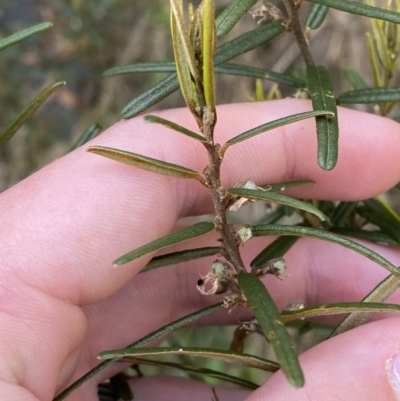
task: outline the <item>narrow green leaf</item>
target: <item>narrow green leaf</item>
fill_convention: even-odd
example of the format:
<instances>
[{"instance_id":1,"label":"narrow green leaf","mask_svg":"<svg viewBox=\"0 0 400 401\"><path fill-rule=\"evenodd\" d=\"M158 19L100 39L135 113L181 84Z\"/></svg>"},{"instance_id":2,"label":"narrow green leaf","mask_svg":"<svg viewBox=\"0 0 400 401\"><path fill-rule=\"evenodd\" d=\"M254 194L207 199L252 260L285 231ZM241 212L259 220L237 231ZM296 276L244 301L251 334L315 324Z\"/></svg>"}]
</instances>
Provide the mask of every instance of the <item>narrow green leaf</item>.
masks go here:
<instances>
[{"instance_id":1,"label":"narrow green leaf","mask_svg":"<svg viewBox=\"0 0 400 401\"><path fill-rule=\"evenodd\" d=\"M201 82L199 71L195 58L194 52L189 39L189 35L188 30L185 24L183 13L182 0L170 0L172 20L173 24L170 25L175 25L176 31L176 37L173 36L173 42L175 38L179 38L180 45L179 43L180 51L184 52L180 56L182 61L185 61L193 78L197 82ZM174 44L174 52L175 50L175 42Z\"/></svg>"},{"instance_id":2,"label":"narrow green leaf","mask_svg":"<svg viewBox=\"0 0 400 401\"><path fill-rule=\"evenodd\" d=\"M202 43L203 47L202 51L203 59L203 77L204 93L206 104L211 110L215 110L215 93L214 70L214 60L216 48L216 34L215 19L214 15L215 11L215 7L214 0L203 0L202 4L203 6L203 31L202 29L203 38Z\"/></svg>"},{"instance_id":3,"label":"narrow green leaf","mask_svg":"<svg viewBox=\"0 0 400 401\"><path fill-rule=\"evenodd\" d=\"M353 1L345 0L306 0L309 2L326 6L330 8L336 9L350 13L367 17L379 19L384 20L398 24L400 23L400 13L395 12L390 10L386 10L381 8L369 6L365 4Z\"/></svg>"},{"instance_id":4,"label":"narrow green leaf","mask_svg":"<svg viewBox=\"0 0 400 401\"><path fill-rule=\"evenodd\" d=\"M285 182L273 184L262 186L263 189L270 191L276 192L283 191L287 189L293 188L301 186L312 185L313 185L317 184L313 181L309 180L303 180L301 181L295 181Z\"/></svg>"},{"instance_id":5,"label":"narrow green leaf","mask_svg":"<svg viewBox=\"0 0 400 401\"><path fill-rule=\"evenodd\" d=\"M400 223L400 214L395 211L389 204L389 203L384 200L382 196L378 196L374 198L369 200L366 200L365 203L368 207L368 205L371 201L375 202L381 206L385 215L387 215L389 219L393 219L398 223Z\"/></svg>"},{"instance_id":6,"label":"narrow green leaf","mask_svg":"<svg viewBox=\"0 0 400 401\"><path fill-rule=\"evenodd\" d=\"M189 35L189 40L192 47L197 60L200 61L202 56L202 40L203 18L203 9L201 4L196 10L192 3L189 3L188 9L189 19L188 17L189 23L188 33ZM199 66L201 65L199 62Z\"/></svg>"},{"instance_id":7,"label":"narrow green leaf","mask_svg":"<svg viewBox=\"0 0 400 401\"><path fill-rule=\"evenodd\" d=\"M304 384L304 377L293 342L286 328L280 319L280 314L273 300L264 285L257 276L253 274L240 272L238 276L238 282L244 293L252 310L266 337L270 342L275 352L277 359L289 382L296 387L302 387Z\"/></svg>"},{"instance_id":8,"label":"narrow green leaf","mask_svg":"<svg viewBox=\"0 0 400 401\"><path fill-rule=\"evenodd\" d=\"M171 332L177 328L203 317L220 309L223 307L223 303L220 302L185 316L170 323L162 327L138 340L128 346L130 348L138 348L158 338L163 335ZM120 360L120 358L115 358L104 361L92 369L70 385L52 400L54 401L62 401L83 384L101 371Z\"/></svg>"},{"instance_id":9,"label":"narrow green leaf","mask_svg":"<svg viewBox=\"0 0 400 401\"><path fill-rule=\"evenodd\" d=\"M196 110L195 100L197 97L195 94L193 89L191 69L193 68L194 58L193 50L189 42L188 33L184 23L182 12L182 1L177 1L173 0L171 3L171 7L170 22L173 46L175 62L182 95L188 107L195 116L197 115ZM177 14L178 9L180 12Z\"/></svg>"},{"instance_id":10,"label":"narrow green leaf","mask_svg":"<svg viewBox=\"0 0 400 401\"><path fill-rule=\"evenodd\" d=\"M94 138L103 130L102 126L96 123L92 125L82 134L82 135L79 139L71 149L71 151L76 149L90 141L90 140Z\"/></svg>"},{"instance_id":11,"label":"narrow green leaf","mask_svg":"<svg viewBox=\"0 0 400 401\"><path fill-rule=\"evenodd\" d=\"M252 6L256 4L258 0L232 0L216 18L216 22L217 36L221 36L227 34L237 23L249 10Z\"/></svg>"},{"instance_id":12,"label":"narrow green leaf","mask_svg":"<svg viewBox=\"0 0 400 401\"><path fill-rule=\"evenodd\" d=\"M337 110L333 93L333 87L328 72L324 67L320 66L309 65L307 68L307 86L310 93L314 110L325 110L333 113L335 117L329 118L322 116L316 117L316 121L318 142L318 163L320 167L326 170L331 170L336 166L338 155L338 142L339 130L338 125Z\"/></svg>"},{"instance_id":13,"label":"narrow green leaf","mask_svg":"<svg viewBox=\"0 0 400 401\"><path fill-rule=\"evenodd\" d=\"M310 204L278 193L269 191L259 190L240 188L232 188L228 190L229 193L240 196L245 198L276 202L280 204L291 206L291 207L306 211L317 216L322 220L325 220L325 215L321 211Z\"/></svg>"},{"instance_id":14,"label":"narrow green leaf","mask_svg":"<svg viewBox=\"0 0 400 401\"><path fill-rule=\"evenodd\" d=\"M285 31L284 26L278 23L273 23L263 26L261 26L254 30L241 35L231 41L224 44L217 49L214 64L217 66L226 62L239 55L251 50L272 39ZM147 91L143 93L127 104L121 113L123 118L131 118L146 110L174 92L179 89L179 82L176 74L172 74Z\"/></svg>"},{"instance_id":15,"label":"narrow green leaf","mask_svg":"<svg viewBox=\"0 0 400 401\"><path fill-rule=\"evenodd\" d=\"M347 78L354 89L363 89L368 88L368 86L363 79L358 73L358 72L351 68L345 68L344 71Z\"/></svg>"},{"instance_id":16,"label":"narrow green leaf","mask_svg":"<svg viewBox=\"0 0 400 401\"><path fill-rule=\"evenodd\" d=\"M374 86L377 87L382 87L383 83L380 74L378 62L378 56L377 56L375 47L373 39L370 33L366 33L367 43L368 55L372 70L374 81Z\"/></svg>"},{"instance_id":17,"label":"narrow green leaf","mask_svg":"<svg viewBox=\"0 0 400 401\"><path fill-rule=\"evenodd\" d=\"M150 62L148 63L139 63L123 66L111 68L104 71L102 75L104 78L119 75L135 73L176 73L176 66L174 62Z\"/></svg>"},{"instance_id":18,"label":"narrow green leaf","mask_svg":"<svg viewBox=\"0 0 400 401\"><path fill-rule=\"evenodd\" d=\"M205 234L215 229L214 223L210 222L202 222L196 224L192 226L186 227L161 238L155 240L128 253L117 259L114 263L115 267L125 264L144 255L164 248L173 245Z\"/></svg>"},{"instance_id":19,"label":"narrow green leaf","mask_svg":"<svg viewBox=\"0 0 400 401\"><path fill-rule=\"evenodd\" d=\"M301 88L305 88L305 82L298 78L289 75L244 65L230 63L228 64L223 64L214 68L214 72L218 74L223 74L248 77L253 78L259 78L286 85L290 87ZM118 75L136 73L176 73L176 66L174 62L152 62L150 63L140 63L117 67L106 70L103 74L104 78Z\"/></svg>"},{"instance_id":20,"label":"narrow green leaf","mask_svg":"<svg viewBox=\"0 0 400 401\"><path fill-rule=\"evenodd\" d=\"M332 216L333 212L334 212L335 206L334 202L330 201L322 201L318 200L317 202L316 200L317 206L324 214L328 216Z\"/></svg>"},{"instance_id":21,"label":"narrow green leaf","mask_svg":"<svg viewBox=\"0 0 400 401\"><path fill-rule=\"evenodd\" d=\"M177 363L165 361L153 360L155 359L134 358L130 358L130 362L151 366L165 367L178 369L187 373L210 377L226 382L236 384L241 386L247 388L254 390L260 387L256 383L231 375L215 370L210 369L201 367L196 365L191 365L184 363Z\"/></svg>"},{"instance_id":22,"label":"narrow green leaf","mask_svg":"<svg viewBox=\"0 0 400 401\"><path fill-rule=\"evenodd\" d=\"M33 35L48 29L54 25L49 22L45 22L33 26L15 33L11 35L0 40L0 51L1 51Z\"/></svg>"},{"instance_id":23,"label":"narrow green leaf","mask_svg":"<svg viewBox=\"0 0 400 401\"><path fill-rule=\"evenodd\" d=\"M385 102L400 101L400 87L394 87L390 88L384 87L376 87L374 88L370 88L360 89L348 91L343 93L337 98L338 104L373 104L381 102Z\"/></svg>"},{"instance_id":24,"label":"narrow green leaf","mask_svg":"<svg viewBox=\"0 0 400 401\"><path fill-rule=\"evenodd\" d=\"M383 22L375 19L371 20L372 25L374 40L375 38L376 47L379 57L379 59L385 71L390 71L391 67L391 61L390 56L387 45L387 39L386 34L382 26Z\"/></svg>"},{"instance_id":25,"label":"narrow green leaf","mask_svg":"<svg viewBox=\"0 0 400 401\"><path fill-rule=\"evenodd\" d=\"M213 69L216 74L223 74L240 76L252 78L259 78L296 88L304 88L306 84L302 80L289 75L254 67L243 65L230 63L228 64L223 64ZM176 72L176 68L175 63L167 62L155 62L151 63L140 63L111 68L103 72L103 77L106 78L124 74L132 74L144 72L148 73L161 72L159 73Z\"/></svg>"},{"instance_id":26,"label":"narrow green leaf","mask_svg":"<svg viewBox=\"0 0 400 401\"><path fill-rule=\"evenodd\" d=\"M382 213L386 215L388 219L390 219L394 217L389 213L387 209L383 204L382 202L375 198L371 198L363 201L364 205L368 207L371 211L378 212Z\"/></svg>"},{"instance_id":27,"label":"narrow green leaf","mask_svg":"<svg viewBox=\"0 0 400 401\"><path fill-rule=\"evenodd\" d=\"M391 274L387 277L381 282L364 298L362 302L375 302L382 303L391 295L400 288L400 276ZM348 315L341 323L332 333L330 337L340 334L346 331L359 326L366 322L370 315L370 312L353 312Z\"/></svg>"},{"instance_id":28,"label":"narrow green leaf","mask_svg":"<svg viewBox=\"0 0 400 401\"><path fill-rule=\"evenodd\" d=\"M330 219L331 224L334 226L338 226L342 225L355 210L358 204L358 202L340 202L335 208L333 213Z\"/></svg>"},{"instance_id":29,"label":"narrow green leaf","mask_svg":"<svg viewBox=\"0 0 400 401\"><path fill-rule=\"evenodd\" d=\"M262 102L266 100L265 94L264 92L263 85L261 79L256 79L255 83L255 87L256 101L258 102Z\"/></svg>"},{"instance_id":30,"label":"narrow green leaf","mask_svg":"<svg viewBox=\"0 0 400 401\"><path fill-rule=\"evenodd\" d=\"M262 25L251 31L245 33L228 42L225 43L218 47L214 61L217 66L226 62L257 47L274 38L284 32L285 30L284 26L277 22L273 22L266 25Z\"/></svg>"},{"instance_id":31,"label":"narrow green leaf","mask_svg":"<svg viewBox=\"0 0 400 401\"><path fill-rule=\"evenodd\" d=\"M200 248L184 250L154 257L150 261L140 272L141 273L162 267L197 259L223 253L222 248L218 247L207 247L203 248Z\"/></svg>"},{"instance_id":32,"label":"narrow green leaf","mask_svg":"<svg viewBox=\"0 0 400 401\"><path fill-rule=\"evenodd\" d=\"M245 132L231 139L224 144L222 149L222 153L224 153L228 147L234 144L241 142L261 133L283 126L289 124L309 118L317 116L327 116L332 117L335 115L329 111L320 111L316 110L316 111L305 112L275 120L259 126Z\"/></svg>"},{"instance_id":33,"label":"narrow green leaf","mask_svg":"<svg viewBox=\"0 0 400 401\"><path fill-rule=\"evenodd\" d=\"M339 244L347 248L351 249L377 263L392 273L399 276L400 272L398 268L386 259L375 252L359 244L344 237L328 232L312 228L286 225L258 225L256 226L252 226L252 232L253 236L273 236L280 235L297 236L315 238Z\"/></svg>"},{"instance_id":34,"label":"narrow green leaf","mask_svg":"<svg viewBox=\"0 0 400 401\"><path fill-rule=\"evenodd\" d=\"M306 20L306 27L310 28L311 29L316 29L320 27L324 20L329 10L330 9L326 6L318 4L313 4L313 5L308 16Z\"/></svg>"},{"instance_id":35,"label":"narrow green leaf","mask_svg":"<svg viewBox=\"0 0 400 401\"><path fill-rule=\"evenodd\" d=\"M253 271L260 269L264 267L273 259L280 258L284 256L289 250L297 241L299 237L283 236L279 237L265 248L251 261L250 265Z\"/></svg>"},{"instance_id":36,"label":"narrow green leaf","mask_svg":"<svg viewBox=\"0 0 400 401\"><path fill-rule=\"evenodd\" d=\"M14 134L23 124L45 101L49 96L62 86L64 86L66 82L58 82L51 85L46 88L39 93L22 111L16 118L16 119L7 126L4 131L0 133L0 146L10 139Z\"/></svg>"},{"instance_id":37,"label":"narrow green leaf","mask_svg":"<svg viewBox=\"0 0 400 401\"><path fill-rule=\"evenodd\" d=\"M390 236L379 231L373 230L366 230L354 228L340 227L332 227L329 231L340 235L347 236L363 240L365 240L377 243L381 243L391 245L399 245L397 241L396 241Z\"/></svg>"},{"instance_id":38,"label":"narrow green leaf","mask_svg":"<svg viewBox=\"0 0 400 401\"><path fill-rule=\"evenodd\" d=\"M319 305L292 311L286 311L281 314L281 320L285 323L293 320L307 318L311 318L315 317L357 312L369 313L376 312L400 312L400 305L394 304L387 304L375 302L345 302L341 303L336 303Z\"/></svg>"},{"instance_id":39,"label":"narrow green leaf","mask_svg":"<svg viewBox=\"0 0 400 401\"><path fill-rule=\"evenodd\" d=\"M254 67L231 63L223 64L215 68L215 72L219 74L224 74L238 76L242 76L261 79L267 80L292 87L297 88L303 88L306 86L304 81L298 78L285 74L275 72Z\"/></svg>"},{"instance_id":40,"label":"narrow green leaf","mask_svg":"<svg viewBox=\"0 0 400 401\"><path fill-rule=\"evenodd\" d=\"M379 227L382 231L384 233L390 236L400 245L400 223L395 220L391 215L370 209L367 205L363 207L358 207L357 212L360 216L364 217L367 221Z\"/></svg>"},{"instance_id":41,"label":"narrow green leaf","mask_svg":"<svg viewBox=\"0 0 400 401\"><path fill-rule=\"evenodd\" d=\"M157 123L167 127L199 141L203 143L207 143L207 142L206 138L177 124L168 120L164 119L154 115L148 115L144 117L144 120L153 123Z\"/></svg>"},{"instance_id":42,"label":"narrow green leaf","mask_svg":"<svg viewBox=\"0 0 400 401\"><path fill-rule=\"evenodd\" d=\"M146 110L179 89L179 82L176 73L169 76L161 81L153 87L143 93L134 99L125 106L121 113L122 117L128 119L133 117Z\"/></svg>"},{"instance_id":43,"label":"narrow green leaf","mask_svg":"<svg viewBox=\"0 0 400 401\"><path fill-rule=\"evenodd\" d=\"M137 167L146 170L160 174L182 178L196 179L202 183L204 183L204 179L196 171L174 164L169 163L134 153L106 147L99 146L89 147L88 152L100 155L119 162Z\"/></svg>"},{"instance_id":44,"label":"narrow green leaf","mask_svg":"<svg viewBox=\"0 0 400 401\"><path fill-rule=\"evenodd\" d=\"M400 31L397 26L398 25L393 25L390 27L389 28L393 34L393 46L394 48L393 50L397 55L400 51ZM397 0L395 3L395 10L396 12L400 12L400 4Z\"/></svg>"},{"instance_id":45,"label":"narrow green leaf","mask_svg":"<svg viewBox=\"0 0 400 401\"><path fill-rule=\"evenodd\" d=\"M208 348L186 347L146 347L144 348L129 348L104 351L98 354L99 359L119 358L123 361L129 361L129 357L160 355L186 355L196 357L210 358L225 361L231 363L235 363L250 367L259 369L270 372L274 372L279 369L279 365L275 362L264 359L253 355L242 353L237 353L232 351L226 350Z\"/></svg>"}]
</instances>

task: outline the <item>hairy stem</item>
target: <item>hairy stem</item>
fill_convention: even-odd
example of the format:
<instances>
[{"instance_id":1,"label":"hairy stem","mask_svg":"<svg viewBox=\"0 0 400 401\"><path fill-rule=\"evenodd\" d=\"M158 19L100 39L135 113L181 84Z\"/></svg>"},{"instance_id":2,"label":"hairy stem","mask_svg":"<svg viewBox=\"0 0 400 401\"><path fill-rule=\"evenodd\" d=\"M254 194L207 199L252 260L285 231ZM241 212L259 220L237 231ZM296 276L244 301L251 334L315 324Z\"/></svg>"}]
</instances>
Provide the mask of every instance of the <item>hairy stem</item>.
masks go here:
<instances>
[{"instance_id":1,"label":"hairy stem","mask_svg":"<svg viewBox=\"0 0 400 401\"><path fill-rule=\"evenodd\" d=\"M311 53L310 54L308 43L304 35L299 18L298 11L301 4L301 0L283 0L286 9L289 17L289 28L293 33L303 57L307 65L314 65L314 62Z\"/></svg>"},{"instance_id":2,"label":"hairy stem","mask_svg":"<svg viewBox=\"0 0 400 401\"><path fill-rule=\"evenodd\" d=\"M203 127L203 132L208 141L207 147L209 163L204 172L206 180L206 185L209 187L213 202L216 216L214 221L216 226L217 231L221 234L223 244L226 252L225 257L233 266L237 272L246 272L239 250L240 243L237 239L234 231L228 223L226 213L229 196L225 190L221 185L220 178L220 168L222 160L219 145L214 143L213 135L216 118L215 114L208 107L204 108Z\"/></svg>"}]
</instances>

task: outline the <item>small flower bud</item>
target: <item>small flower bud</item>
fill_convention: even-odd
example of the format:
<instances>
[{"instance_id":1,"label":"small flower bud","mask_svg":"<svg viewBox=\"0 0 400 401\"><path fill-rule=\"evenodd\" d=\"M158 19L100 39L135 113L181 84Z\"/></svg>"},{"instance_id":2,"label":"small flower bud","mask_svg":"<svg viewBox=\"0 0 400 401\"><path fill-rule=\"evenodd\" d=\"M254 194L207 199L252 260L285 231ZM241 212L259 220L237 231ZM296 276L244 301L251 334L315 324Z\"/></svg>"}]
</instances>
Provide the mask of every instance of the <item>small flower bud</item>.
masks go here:
<instances>
[{"instance_id":1,"label":"small flower bud","mask_svg":"<svg viewBox=\"0 0 400 401\"><path fill-rule=\"evenodd\" d=\"M249 225L243 225L239 230L238 232L238 236L242 244L246 242L250 239L252 238L252 233L251 226Z\"/></svg>"},{"instance_id":2,"label":"small flower bud","mask_svg":"<svg viewBox=\"0 0 400 401\"><path fill-rule=\"evenodd\" d=\"M227 271L227 267L226 263L222 262L222 261L218 259L213 262L211 270L214 275L219 276L225 275Z\"/></svg>"}]
</instances>

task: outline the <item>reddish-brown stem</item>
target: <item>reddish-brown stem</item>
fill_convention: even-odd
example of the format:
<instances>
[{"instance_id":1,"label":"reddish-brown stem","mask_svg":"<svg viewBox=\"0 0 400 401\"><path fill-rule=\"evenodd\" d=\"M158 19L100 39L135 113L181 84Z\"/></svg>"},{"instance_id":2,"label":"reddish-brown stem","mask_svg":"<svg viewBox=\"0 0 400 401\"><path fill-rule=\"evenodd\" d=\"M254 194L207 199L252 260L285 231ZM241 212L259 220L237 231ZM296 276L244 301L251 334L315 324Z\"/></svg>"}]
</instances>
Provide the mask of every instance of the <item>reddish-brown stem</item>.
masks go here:
<instances>
[{"instance_id":1,"label":"reddish-brown stem","mask_svg":"<svg viewBox=\"0 0 400 401\"><path fill-rule=\"evenodd\" d=\"M209 164L204 171L206 182L211 194L216 215L214 221L216 226L216 230L221 234L221 238L226 252L225 258L230 262L238 273L246 271L239 250L240 243L237 239L236 234L227 220L226 211L228 204L228 196L225 190L221 185L220 178L220 168L222 160L220 152L220 146L214 143L213 134L215 122L215 116L210 110L205 110L203 121L203 132L208 141L207 149L208 153Z\"/></svg>"}]
</instances>

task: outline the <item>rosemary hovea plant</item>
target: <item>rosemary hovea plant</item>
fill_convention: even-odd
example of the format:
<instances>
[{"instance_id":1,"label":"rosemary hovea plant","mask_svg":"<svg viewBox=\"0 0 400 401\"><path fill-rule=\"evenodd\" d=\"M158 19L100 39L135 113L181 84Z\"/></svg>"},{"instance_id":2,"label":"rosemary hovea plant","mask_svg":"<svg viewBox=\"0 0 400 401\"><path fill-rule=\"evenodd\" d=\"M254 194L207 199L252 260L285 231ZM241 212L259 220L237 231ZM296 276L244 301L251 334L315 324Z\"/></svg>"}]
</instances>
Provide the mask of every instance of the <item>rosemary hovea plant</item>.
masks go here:
<instances>
[{"instance_id":1,"label":"rosemary hovea plant","mask_svg":"<svg viewBox=\"0 0 400 401\"><path fill-rule=\"evenodd\" d=\"M334 169L338 155L338 122L336 102L328 72L324 67L315 65L298 16L300 2L284 0L288 18L284 17L279 9L264 3L254 14L264 20L274 20L217 47L217 37L225 35L257 1L251 0L233 0L215 20L214 0L204 0L197 9L189 5L187 17L181 0L171 0L171 26L175 63L148 63L116 68L107 72L106 76L130 72L157 71L174 73L126 106L122 114L126 118L133 117L179 88L198 127L197 133L156 115L148 115L143 118L150 123L161 124L200 143L208 158L208 163L201 172L131 152L99 146L89 147L89 152L156 173L186 179L195 179L209 191L215 214L212 221L205 221L189 226L146 244L116 259L113 265L120 266L142 256L170 246L214 231L218 233L219 245L185 250L156 256L146 265L142 272L178 263L215 255L208 274L198 279L197 288L203 295L224 294L223 302L193 313L153 332L122 350L104 351L98 356L105 361L59 395L55 400L60 401L83 382L114 362L122 360L137 363L148 363L141 356L169 354L191 355L223 359L272 372L282 368L292 386L304 386L304 377L292 339L285 325L288 321L338 313L348 313L347 317L331 334L336 335L364 322L372 311L400 311L400 306L380 303L400 286L399 269L377 253L337 233L349 234L382 243L399 245L399 218L380 198L361 202L330 202L302 201L282 194L283 190L296 186L316 184L311 181L273 183L263 186L251 181L240 182L230 189L221 186L221 166L230 147L235 146L269 130L304 119L315 118L318 144L317 160L321 168L328 170ZM351 249L371 259L389 271L390 275L359 303L345 303L314 306L295 303L280 312L261 279L268 274L283 279L287 268L283 257L299 237L309 237L332 242ZM269 122L242 133L221 144L216 142L214 132L219 119L216 105L215 72L269 79L299 89L305 88L312 101L313 110ZM231 309L237 306L251 308L255 318L239 327L231 351L202 348L147 348L142 345L174 329L223 307ZM231 59L285 32L293 32L306 62L306 81L293 76L227 63ZM307 21L309 29L317 27L330 7L396 23L400 22L400 15L395 12L346 1L312 0L315 4ZM264 224L238 226L230 223L227 212L237 210L245 203L256 201L272 202L280 205L266 217ZM242 353L238 344L243 341L243 333L261 332L270 343L276 355L276 361ZM242 246L253 237L274 236L278 237L255 257L248 267L244 262L241 255ZM353 102L368 97L370 103L377 102L375 88L361 92L353 91ZM220 374L218 378L251 388L258 387L241 378ZM295 212L298 217L296 226L275 224L284 216ZM379 229L371 231L362 230L367 221L377 225ZM381 89L380 94L392 95L399 90ZM174 365L183 369L190 370L187 365ZM206 376L210 371L197 371ZM166 362L159 361L159 365L168 366Z\"/></svg>"}]
</instances>

